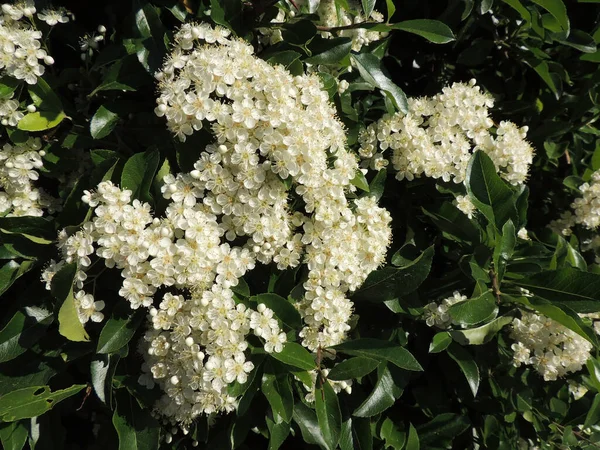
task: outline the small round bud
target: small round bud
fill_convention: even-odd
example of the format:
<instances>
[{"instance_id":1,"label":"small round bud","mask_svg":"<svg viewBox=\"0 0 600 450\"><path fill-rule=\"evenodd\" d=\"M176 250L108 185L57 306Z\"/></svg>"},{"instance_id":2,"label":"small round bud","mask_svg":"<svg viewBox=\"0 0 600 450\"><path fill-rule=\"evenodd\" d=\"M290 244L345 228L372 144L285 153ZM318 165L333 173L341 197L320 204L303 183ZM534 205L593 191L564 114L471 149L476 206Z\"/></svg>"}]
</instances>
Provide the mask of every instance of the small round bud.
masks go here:
<instances>
[{"instance_id":1,"label":"small round bud","mask_svg":"<svg viewBox=\"0 0 600 450\"><path fill-rule=\"evenodd\" d=\"M55 62L53 57L49 55L47 55L43 58L44 60L44 62L48 65L53 65L54 63Z\"/></svg>"},{"instance_id":2,"label":"small round bud","mask_svg":"<svg viewBox=\"0 0 600 450\"><path fill-rule=\"evenodd\" d=\"M46 153L44 150L40 150L39 153L40 156L43 157L47 154Z\"/></svg>"},{"instance_id":3,"label":"small round bud","mask_svg":"<svg viewBox=\"0 0 600 450\"><path fill-rule=\"evenodd\" d=\"M170 380L171 384L176 385L179 383L179 378L175 375L170 378Z\"/></svg>"},{"instance_id":4,"label":"small round bud","mask_svg":"<svg viewBox=\"0 0 600 450\"><path fill-rule=\"evenodd\" d=\"M194 343L194 339L191 337L187 337L185 340L186 345L188 346L192 346Z\"/></svg>"},{"instance_id":5,"label":"small round bud","mask_svg":"<svg viewBox=\"0 0 600 450\"><path fill-rule=\"evenodd\" d=\"M31 104L27 106L27 111L31 113L37 112L36 111L36 106L33 104Z\"/></svg>"},{"instance_id":6,"label":"small round bud","mask_svg":"<svg viewBox=\"0 0 600 450\"><path fill-rule=\"evenodd\" d=\"M98 32L103 34L106 33L107 30L105 26L101 25L100 24L97 28L97 30Z\"/></svg>"}]
</instances>

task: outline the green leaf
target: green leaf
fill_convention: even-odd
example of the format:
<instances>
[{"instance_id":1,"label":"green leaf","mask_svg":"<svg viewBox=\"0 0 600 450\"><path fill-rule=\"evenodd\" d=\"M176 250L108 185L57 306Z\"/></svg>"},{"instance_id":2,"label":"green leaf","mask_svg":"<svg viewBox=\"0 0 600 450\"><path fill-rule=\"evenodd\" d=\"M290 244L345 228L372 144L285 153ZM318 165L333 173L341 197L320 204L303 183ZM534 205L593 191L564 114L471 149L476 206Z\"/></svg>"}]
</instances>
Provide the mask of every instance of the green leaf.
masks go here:
<instances>
[{"instance_id":1,"label":"green leaf","mask_svg":"<svg viewBox=\"0 0 600 450\"><path fill-rule=\"evenodd\" d=\"M62 120L67 116L61 111L38 111L26 114L17 124L17 128L24 131L35 132L47 130L55 127L62 122Z\"/></svg>"},{"instance_id":2,"label":"green leaf","mask_svg":"<svg viewBox=\"0 0 600 450\"><path fill-rule=\"evenodd\" d=\"M4 264L0 269L0 295L4 294L12 285L17 279L27 272L33 268L34 263L31 261L24 261L20 263L20 264L13 260L11 260Z\"/></svg>"},{"instance_id":3,"label":"green leaf","mask_svg":"<svg viewBox=\"0 0 600 450\"><path fill-rule=\"evenodd\" d=\"M427 277L430 271L435 248L431 246L424 251L420 256L411 263L403 267L399 268L389 266L382 269L371 272L363 284L352 296L353 301L362 301L381 302L397 298L415 291Z\"/></svg>"},{"instance_id":4,"label":"green leaf","mask_svg":"<svg viewBox=\"0 0 600 450\"><path fill-rule=\"evenodd\" d=\"M69 388L52 392L48 386L34 386L21 389L8 393L0 397L0 419L4 422L12 422L17 420L35 417L43 414L51 409L59 402L80 392L87 385L74 385Z\"/></svg>"},{"instance_id":5,"label":"green leaf","mask_svg":"<svg viewBox=\"0 0 600 450\"><path fill-rule=\"evenodd\" d=\"M267 417L267 426L269 430L269 439L268 450L275 450L279 449L286 439L290 432L290 425L284 422L276 423Z\"/></svg>"},{"instance_id":6,"label":"green leaf","mask_svg":"<svg viewBox=\"0 0 600 450\"><path fill-rule=\"evenodd\" d=\"M569 19L567 13L566 7L562 0L532 0L532 2L538 4L552 15L557 21L562 29L568 33L570 29Z\"/></svg>"},{"instance_id":7,"label":"green leaf","mask_svg":"<svg viewBox=\"0 0 600 450\"><path fill-rule=\"evenodd\" d=\"M478 209L484 214L486 218L500 230L501 230L505 222L510 219L516 221L517 213L514 201L513 192L504 181L500 178L492 161L483 151L477 150L471 158L469 163L465 182L470 199Z\"/></svg>"},{"instance_id":8,"label":"green leaf","mask_svg":"<svg viewBox=\"0 0 600 450\"><path fill-rule=\"evenodd\" d=\"M315 37L311 43L310 48L312 52L312 56L304 60L307 63L315 65L324 65L341 64L346 65L349 63L349 57L352 45L352 41L350 38L344 37L329 39ZM346 61L348 61L346 64L342 64Z\"/></svg>"},{"instance_id":9,"label":"green leaf","mask_svg":"<svg viewBox=\"0 0 600 450\"><path fill-rule=\"evenodd\" d=\"M452 342L452 336L447 332L438 332L433 338L429 348L429 353L439 353L446 349Z\"/></svg>"},{"instance_id":10,"label":"green leaf","mask_svg":"<svg viewBox=\"0 0 600 450\"><path fill-rule=\"evenodd\" d=\"M119 117L116 113L107 108L106 106L102 105L98 109L92 118L90 124L90 133L94 139L101 139L109 135L117 124Z\"/></svg>"},{"instance_id":11,"label":"green leaf","mask_svg":"<svg viewBox=\"0 0 600 450\"><path fill-rule=\"evenodd\" d=\"M454 304L448 310L448 314L452 317L453 321L460 324L471 325L477 324L490 319L497 313L496 300L491 292L486 292L477 298L468 300Z\"/></svg>"},{"instance_id":12,"label":"green leaf","mask_svg":"<svg viewBox=\"0 0 600 450\"><path fill-rule=\"evenodd\" d=\"M520 0L502 0L502 1L510 6L518 12L521 16L521 18L527 22L531 22L531 14L528 9L524 7Z\"/></svg>"},{"instance_id":13,"label":"green leaf","mask_svg":"<svg viewBox=\"0 0 600 450\"><path fill-rule=\"evenodd\" d=\"M23 422L13 422L9 423L0 424L0 440L4 450L22 450L27 440L28 434L27 428Z\"/></svg>"},{"instance_id":14,"label":"green leaf","mask_svg":"<svg viewBox=\"0 0 600 450\"><path fill-rule=\"evenodd\" d=\"M387 171L384 167L384 169L379 170L369 185L369 196L373 196L376 200L380 200L383 195L385 187L387 176Z\"/></svg>"},{"instance_id":15,"label":"green leaf","mask_svg":"<svg viewBox=\"0 0 600 450\"><path fill-rule=\"evenodd\" d=\"M113 377L121 355L115 354L109 355L96 355L90 364L90 369L91 381L94 391L102 403L112 408L112 403Z\"/></svg>"},{"instance_id":16,"label":"green leaf","mask_svg":"<svg viewBox=\"0 0 600 450\"><path fill-rule=\"evenodd\" d=\"M45 333L48 326L52 323L53 319L52 312L40 307L36 307L30 306L16 312L15 314L5 327L0 332L0 363L12 360L23 353L37 342Z\"/></svg>"},{"instance_id":17,"label":"green leaf","mask_svg":"<svg viewBox=\"0 0 600 450\"><path fill-rule=\"evenodd\" d=\"M40 77L34 85L29 85L28 90L35 106L42 109L52 111L62 111L62 103L52 87L51 88L44 79Z\"/></svg>"},{"instance_id":18,"label":"green leaf","mask_svg":"<svg viewBox=\"0 0 600 450\"><path fill-rule=\"evenodd\" d=\"M356 173L355 177L350 181L351 184L366 192L369 192L369 184L361 170L359 169Z\"/></svg>"},{"instance_id":19,"label":"green leaf","mask_svg":"<svg viewBox=\"0 0 600 450\"><path fill-rule=\"evenodd\" d=\"M298 344L293 342L286 342L283 347L282 351L278 353L273 351L270 355L274 358L286 364L305 370L312 370L316 368L316 364L314 359L311 355L305 348Z\"/></svg>"},{"instance_id":20,"label":"green leaf","mask_svg":"<svg viewBox=\"0 0 600 450\"><path fill-rule=\"evenodd\" d=\"M292 304L286 299L276 294L270 293L266 293L250 297L250 300L259 304L263 303L270 309L272 310L277 318L292 329L298 329L302 327L302 320L300 314Z\"/></svg>"},{"instance_id":21,"label":"green leaf","mask_svg":"<svg viewBox=\"0 0 600 450\"><path fill-rule=\"evenodd\" d=\"M568 306L571 309L578 313L590 313L600 311L600 274L584 272L574 268L564 268L558 270L542 272L523 279L517 280L515 283L522 287L527 289L536 295L551 302Z\"/></svg>"},{"instance_id":22,"label":"green leaf","mask_svg":"<svg viewBox=\"0 0 600 450\"><path fill-rule=\"evenodd\" d=\"M376 369L379 364L377 360L361 356L357 356L343 361L333 367L328 374L327 378L332 380L339 381L349 380L363 377Z\"/></svg>"},{"instance_id":23,"label":"green leaf","mask_svg":"<svg viewBox=\"0 0 600 450\"><path fill-rule=\"evenodd\" d=\"M121 188L133 191L133 197L146 202L152 202L152 197L150 191L152 182L158 168L160 158L158 150L149 150L143 153L137 153L128 159L123 168L121 179Z\"/></svg>"},{"instance_id":24,"label":"green leaf","mask_svg":"<svg viewBox=\"0 0 600 450\"><path fill-rule=\"evenodd\" d=\"M327 380L323 380L321 376L317 375L317 380L315 390L315 408L317 416L317 420L328 449L332 450L336 449L340 438L342 421L340 406L337 395L330 384Z\"/></svg>"},{"instance_id":25,"label":"green leaf","mask_svg":"<svg viewBox=\"0 0 600 450\"><path fill-rule=\"evenodd\" d=\"M17 87L21 85L22 81L8 76L4 76L0 78L0 98L5 99L9 97L17 88Z\"/></svg>"},{"instance_id":26,"label":"green leaf","mask_svg":"<svg viewBox=\"0 0 600 450\"><path fill-rule=\"evenodd\" d=\"M373 450L373 438L369 419L354 417L348 417L342 424L342 432L340 438L339 446L340 450L353 450L357 449L366 450Z\"/></svg>"},{"instance_id":27,"label":"green leaf","mask_svg":"<svg viewBox=\"0 0 600 450\"><path fill-rule=\"evenodd\" d=\"M499 238L494 250L493 259L498 281L503 281L506 266L512 257L517 239L515 227L511 219L510 219L503 225L501 237Z\"/></svg>"},{"instance_id":28,"label":"green leaf","mask_svg":"<svg viewBox=\"0 0 600 450\"><path fill-rule=\"evenodd\" d=\"M600 423L600 394L596 394L592 403L592 405L587 413L583 427L587 428Z\"/></svg>"},{"instance_id":29,"label":"green leaf","mask_svg":"<svg viewBox=\"0 0 600 450\"><path fill-rule=\"evenodd\" d=\"M437 20L423 19L417 19L413 20L408 20L391 25L390 28L418 35L433 43L440 44L444 44L455 40L455 37L451 29L445 24Z\"/></svg>"},{"instance_id":30,"label":"green leaf","mask_svg":"<svg viewBox=\"0 0 600 450\"><path fill-rule=\"evenodd\" d=\"M574 29L571 32L566 40L559 40L557 41L563 44L572 47L582 52L589 54L594 54L597 50L597 46L595 41L593 37L583 31Z\"/></svg>"},{"instance_id":31,"label":"green leaf","mask_svg":"<svg viewBox=\"0 0 600 450\"><path fill-rule=\"evenodd\" d=\"M116 305L110 318L106 323L103 328L98 339L97 349L97 353L104 354L114 353L129 343L135 333L139 327L144 317L143 311L132 311L128 304L124 302L121 302Z\"/></svg>"},{"instance_id":32,"label":"green leaf","mask_svg":"<svg viewBox=\"0 0 600 450\"><path fill-rule=\"evenodd\" d=\"M363 338L361 339L353 340L337 345L332 348L343 353L355 356L362 356L368 358L375 359L379 361L388 361L397 366L403 369L411 371L421 371L423 370L419 363L409 351L397 344L391 342L369 338Z\"/></svg>"},{"instance_id":33,"label":"green leaf","mask_svg":"<svg viewBox=\"0 0 600 450\"><path fill-rule=\"evenodd\" d=\"M288 375L283 373L274 374L272 373L264 373L263 375L261 389L272 409L274 417L278 416L287 423L291 421L294 408L292 388L290 384Z\"/></svg>"},{"instance_id":34,"label":"green leaf","mask_svg":"<svg viewBox=\"0 0 600 450\"><path fill-rule=\"evenodd\" d=\"M424 449L434 446L430 444L436 443L436 447L440 447L444 448L449 447L453 439L468 429L470 425L469 419L465 416L449 413L443 413L437 415L433 420L416 428L419 433L419 440Z\"/></svg>"},{"instance_id":35,"label":"green leaf","mask_svg":"<svg viewBox=\"0 0 600 450\"><path fill-rule=\"evenodd\" d=\"M481 345L491 341L496 334L505 326L512 322L513 318L512 316L503 316L497 318L490 322L480 327L466 330L453 330L449 332L452 339L462 345Z\"/></svg>"},{"instance_id":36,"label":"green leaf","mask_svg":"<svg viewBox=\"0 0 600 450\"><path fill-rule=\"evenodd\" d=\"M7 234L19 234L36 243L41 244L48 244L53 242L56 238L56 234L53 222L47 220L41 217L33 217L26 216L22 217L0 217L0 231Z\"/></svg>"},{"instance_id":37,"label":"green leaf","mask_svg":"<svg viewBox=\"0 0 600 450\"><path fill-rule=\"evenodd\" d=\"M368 84L385 92L393 102L395 107L404 113L408 113L408 105L405 93L396 85L392 81L383 71L381 67L381 61L375 55L368 53L353 53L351 56L361 76Z\"/></svg>"},{"instance_id":38,"label":"green leaf","mask_svg":"<svg viewBox=\"0 0 600 450\"><path fill-rule=\"evenodd\" d=\"M408 437L406 445L405 450L419 450L420 448L420 444L419 437L417 431L411 422L409 429Z\"/></svg>"},{"instance_id":39,"label":"green leaf","mask_svg":"<svg viewBox=\"0 0 600 450\"><path fill-rule=\"evenodd\" d=\"M398 426L387 416L381 425L380 436L385 442L386 448L390 447L394 449L403 449L406 439L406 433L400 430Z\"/></svg>"},{"instance_id":40,"label":"green leaf","mask_svg":"<svg viewBox=\"0 0 600 450\"><path fill-rule=\"evenodd\" d=\"M134 55L128 57L116 60L110 67L106 73L102 81L87 97L92 98L99 92L109 90L134 91L144 83L144 79L143 75L148 76L139 63L136 56Z\"/></svg>"},{"instance_id":41,"label":"green leaf","mask_svg":"<svg viewBox=\"0 0 600 450\"><path fill-rule=\"evenodd\" d=\"M447 350L448 355L455 361L456 361L464 375L472 392L474 397L476 397L480 382L480 376L478 367L472 355L466 350L458 344L451 344Z\"/></svg>"},{"instance_id":42,"label":"green leaf","mask_svg":"<svg viewBox=\"0 0 600 450\"><path fill-rule=\"evenodd\" d=\"M51 289L52 294L58 301L62 303L58 313L59 331L60 334L70 340L79 342L84 341L89 341L89 336L85 330L79 319L73 296L73 284L77 268L77 264L73 263L64 266L55 274L52 280Z\"/></svg>"},{"instance_id":43,"label":"green leaf","mask_svg":"<svg viewBox=\"0 0 600 450\"><path fill-rule=\"evenodd\" d=\"M362 6L364 13L365 18L370 18L371 14L372 13L375 6L375 0L361 0Z\"/></svg>"},{"instance_id":44,"label":"green leaf","mask_svg":"<svg viewBox=\"0 0 600 450\"><path fill-rule=\"evenodd\" d=\"M316 413L302 402L299 402L294 405L293 412L293 418L300 428L304 442L309 444L318 445L323 448L327 448L327 444L325 441L317 419Z\"/></svg>"},{"instance_id":45,"label":"green leaf","mask_svg":"<svg viewBox=\"0 0 600 450\"><path fill-rule=\"evenodd\" d=\"M146 409L142 409L136 400L124 389L119 389L116 394L117 406L113 414L112 421L118 435L119 441L119 450L157 450L159 447L159 424L151 415L150 411Z\"/></svg>"},{"instance_id":46,"label":"green leaf","mask_svg":"<svg viewBox=\"0 0 600 450\"><path fill-rule=\"evenodd\" d=\"M364 401L353 413L354 416L361 417L371 417L381 413L391 407L402 394L403 390L401 387L397 386L389 369L386 364L383 364L378 371L378 381L368 397Z\"/></svg>"}]
</instances>

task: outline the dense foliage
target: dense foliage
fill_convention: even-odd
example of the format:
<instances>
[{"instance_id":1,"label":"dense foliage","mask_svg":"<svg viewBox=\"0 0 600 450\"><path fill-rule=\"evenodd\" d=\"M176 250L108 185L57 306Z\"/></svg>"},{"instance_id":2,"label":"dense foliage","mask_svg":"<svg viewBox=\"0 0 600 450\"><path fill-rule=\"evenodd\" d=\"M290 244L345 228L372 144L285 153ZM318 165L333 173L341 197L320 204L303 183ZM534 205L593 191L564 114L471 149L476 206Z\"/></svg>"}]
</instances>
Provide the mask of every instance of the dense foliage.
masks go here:
<instances>
[{"instance_id":1,"label":"dense foliage","mask_svg":"<svg viewBox=\"0 0 600 450\"><path fill-rule=\"evenodd\" d=\"M2 5L0 15L0 292L3 304L0 326L0 440L5 449L249 449L268 448L375 449L515 448L591 449L600 447L600 130L600 8L597 0L382 0L219 0L44 1L20 0Z\"/></svg>"}]
</instances>

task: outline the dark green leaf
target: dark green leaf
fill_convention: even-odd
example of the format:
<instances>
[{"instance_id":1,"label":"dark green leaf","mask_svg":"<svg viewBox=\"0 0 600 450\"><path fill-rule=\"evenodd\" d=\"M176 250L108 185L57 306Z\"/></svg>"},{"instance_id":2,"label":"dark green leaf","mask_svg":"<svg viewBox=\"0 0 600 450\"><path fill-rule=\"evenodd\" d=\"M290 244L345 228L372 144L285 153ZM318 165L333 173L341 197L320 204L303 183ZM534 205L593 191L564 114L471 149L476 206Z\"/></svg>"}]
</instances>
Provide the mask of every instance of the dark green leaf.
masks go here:
<instances>
[{"instance_id":1,"label":"dark green leaf","mask_svg":"<svg viewBox=\"0 0 600 450\"><path fill-rule=\"evenodd\" d=\"M497 318L490 322L480 327L466 330L453 330L449 332L452 339L462 345L481 345L488 342L505 326L512 322L513 317L509 316L503 316Z\"/></svg>"},{"instance_id":2,"label":"dark green leaf","mask_svg":"<svg viewBox=\"0 0 600 450\"><path fill-rule=\"evenodd\" d=\"M437 353L441 352L447 348L451 344L452 340L451 335L447 332L438 332L433 338L429 348L429 353Z\"/></svg>"},{"instance_id":3,"label":"dark green leaf","mask_svg":"<svg viewBox=\"0 0 600 450\"><path fill-rule=\"evenodd\" d=\"M266 293L250 297L250 300L259 304L263 303L274 312L275 316L285 324L293 329L297 329L301 328L302 320L298 311L288 300L278 295L271 293Z\"/></svg>"},{"instance_id":4,"label":"dark green leaf","mask_svg":"<svg viewBox=\"0 0 600 450\"><path fill-rule=\"evenodd\" d=\"M43 308L30 306L16 312L15 314L5 327L0 332L0 362L12 360L24 352L38 341L45 334L47 327L53 322L53 316L51 312Z\"/></svg>"},{"instance_id":5,"label":"dark green leaf","mask_svg":"<svg viewBox=\"0 0 600 450\"><path fill-rule=\"evenodd\" d=\"M267 373L263 374L261 389L272 409L274 417L279 417L287 423L291 421L294 408L292 388L290 384L288 375L281 373L277 374Z\"/></svg>"},{"instance_id":6,"label":"dark green leaf","mask_svg":"<svg viewBox=\"0 0 600 450\"><path fill-rule=\"evenodd\" d=\"M357 356L343 361L333 367L328 374L328 379L339 381L354 379L362 377L370 373L377 368L379 362L374 359L361 356Z\"/></svg>"},{"instance_id":7,"label":"dark green leaf","mask_svg":"<svg viewBox=\"0 0 600 450\"><path fill-rule=\"evenodd\" d=\"M407 442L405 449L406 450L419 450L420 448L420 444L419 437L417 431L413 425L412 426L412 422L409 427L409 430Z\"/></svg>"},{"instance_id":8,"label":"dark green leaf","mask_svg":"<svg viewBox=\"0 0 600 450\"><path fill-rule=\"evenodd\" d=\"M286 342L283 347L283 351L276 353L278 352L271 353L271 356L284 363L305 370L312 370L316 368L316 364L314 359L311 355L305 348L298 344L293 342Z\"/></svg>"},{"instance_id":9,"label":"dark green leaf","mask_svg":"<svg viewBox=\"0 0 600 450\"><path fill-rule=\"evenodd\" d=\"M396 85L392 81L383 71L381 67L381 61L375 55L368 53L352 53L352 57L361 76L367 83L376 88L380 89L390 96L396 108L404 113L408 113L408 105L405 93Z\"/></svg>"},{"instance_id":10,"label":"dark green leaf","mask_svg":"<svg viewBox=\"0 0 600 450\"><path fill-rule=\"evenodd\" d=\"M400 268L389 266L382 269L371 272L363 284L352 296L353 301L364 301L381 302L399 297L410 293L416 290L427 277L431 268L431 264L434 252L433 245L424 251L421 255L410 264Z\"/></svg>"},{"instance_id":11,"label":"dark green leaf","mask_svg":"<svg viewBox=\"0 0 600 450\"><path fill-rule=\"evenodd\" d=\"M359 169L356 173L355 177L351 180L351 184L366 192L369 192L369 184L361 170Z\"/></svg>"},{"instance_id":12,"label":"dark green leaf","mask_svg":"<svg viewBox=\"0 0 600 450\"><path fill-rule=\"evenodd\" d=\"M22 450L27 440L28 434L27 428L23 422L14 422L10 423L5 423L0 425L0 440L4 450Z\"/></svg>"},{"instance_id":13,"label":"dark green leaf","mask_svg":"<svg viewBox=\"0 0 600 450\"><path fill-rule=\"evenodd\" d=\"M299 402L294 405L293 412L293 418L300 428L303 440L307 443L310 444L318 445L323 448L327 448L327 446L317 420L316 413L302 402Z\"/></svg>"},{"instance_id":14,"label":"dark green leaf","mask_svg":"<svg viewBox=\"0 0 600 450\"><path fill-rule=\"evenodd\" d=\"M332 348L343 353L356 356L362 356L368 358L375 359L379 361L388 361L403 369L413 371L421 371L423 370L419 363L409 351L397 344L391 342L369 338L364 338L353 340L337 345Z\"/></svg>"},{"instance_id":15,"label":"dark green leaf","mask_svg":"<svg viewBox=\"0 0 600 450\"><path fill-rule=\"evenodd\" d=\"M559 270L549 271L545 271L517 281L518 285L551 302L565 305L579 313L590 313L600 311L600 274L585 272L572 268L564 268Z\"/></svg>"},{"instance_id":16,"label":"dark green leaf","mask_svg":"<svg viewBox=\"0 0 600 450\"><path fill-rule=\"evenodd\" d=\"M137 153L128 159L123 168L121 179L121 188L133 191L133 197L146 202L151 202L152 198L150 191L151 185L158 168L160 157L157 150L149 150L143 153Z\"/></svg>"},{"instance_id":17,"label":"dark green leaf","mask_svg":"<svg viewBox=\"0 0 600 450\"><path fill-rule=\"evenodd\" d=\"M315 389L315 408L317 416L317 420L328 449L332 450L336 449L340 438L342 421L341 412L338 397L328 381L323 379L317 374L317 381Z\"/></svg>"},{"instance_id":18,"label":"dark green leaf","mask_svg":"<svg viewBox=\"0 0 600 450\"><path fill-rule=\"evenodd\" d=\"M390 28L415 34L423 37L433 43L440 44L444 44L455 40L455 37L451 29L444 23L436 20L424 19L416 19L414 20L408 20L391 25Z\"/></svg>"},{"instance_id":19,"label":"dark green leaf","mask_svg":"<svg viewBox=\"0 0 600 450\"><path fill-rule=\"evenodd\" d=\"M102 105L98 109L92 118L90 124L90 133L94 139L101 139L109 135L117 124L119 117L116 113L107 108L106 106Z\"/></svg>"},{"instance_id":20,"label":"dark green leaf","mask_svg":"<svg viewBox=\"0 0 600 450\"><path fill-rule=\"evenodd\" d=\"M305 62L310 64L317 65L338 64L344 61L349 61L349 58L352 42L351 38L344 37L331 39L327 39L315 37L311 43L312 56L306 59Z\"/></svg>"},{"instance_id":21,"label":"dark green leaf","mask_svg":"<svg viewBox=\"0 0 600 450\"><path fill-rule=\"evenodd\" d=\"M267 424L269 431L269 439L268 450L275 450L279 449L286 439L290 432L290 424L283 422L275 423L267 417Z\"/></svg>"},{"instance_id":22,"label":"dark green leaf","mask_svg":"<svg viewBox=\"0 0 600 450\"><path fill-rule=\"evenodd\" d=\"M447 350L448 355L454 360L456 361L464 375L472 392L474 397L477 395L480 382L480 376L478 367L472 355L466 350L458 344L452 344Z\"/></svg>"},{"instance_id":23,"label":"dark green leaf","mask_svg":"<svg viewBox=\"0 0 600 450\"><path fill-rule=\"evenodd\" d=\"M129 343L129 342L142 322L144 315L142 311L132 311L127 303L119 303L115 308L110 318L106 323L103 328L98 339L97 349L97 353L103 354L114 353Z\"/></svg>"},{"instance_id":24,"label":"dark green leaf","mask_svg":"<svg viewBox=\"0 0 600 450\"><path fill-rule=\"evenodd\" d=\"M452 440L469 428L470 422L467 417L450 413L443 413L438 415L431 421L423 425L417 427L420 443L424 448L428 448L435 443L437 447L448 447Z\"/></svg>"},{"instance_id":25,"label":"dark green leaf","mask_svg":"<svg viewBox=\"0 0 600 450\"><path fill-rule=\"evenodd\" d=\"M468 166L465 183L471 200L480 212L481 211L491 223L501 230L505 222L510 219L517 220L517 213L513 196L513 192L504 181L500 178L492 161L483 151L477 150L472 157Z\"/></svg>"},{"instance_id":26,"label":"dark green leaf","mask_svg":"<svg viewBox=\"0 0 600 450\"><path fill-rule=\"evenodd\" d=\"M557 21L562 29L568 33L570 29L569 19L567 15L567 11L565 6L562 0L532 0L532 2L536 3L549 12Z\"/></svg>"},{"instance_id":27,"label":"dark green leaf","mask_svg":"<svg viewBox=\"0 0 600 450\"><path fill-rule=\"evenodd\" d=\"M124 389L119 389L116 394L117 406L114 412L112 419L113 424L117 432L119 440L119 450L157 450L159 447L159 423L151 415L150 411L146 409L142 409L136 400Z\"/></svg>"},{"instance_id":28,"label":"dark green leaf","mask_svg":"<svg viewBox=\"0 0 600 450\"><path fill-rule=\"evenodd\" d=\"M486 292L480 296L480 297L457 303L451 306L448 311L454 322L467 325L474 325L490 319L494 316L497 311L496 304L496 300L491 292Z\"/></svg>"},{"instance_id":29,"label":"dark green leaf","mask_svg":"<svg viewBox=\"0 0 600 450\"><path fill-rule=\"evenodd\" d=\"M387 365L383 364L378 372L378 380L374 388L370 394L358 408L353 413L354 416L361 417L371 417L381 413L391 407L402 394L403 388L397 386Z\"/></svg>"}]
</instances>

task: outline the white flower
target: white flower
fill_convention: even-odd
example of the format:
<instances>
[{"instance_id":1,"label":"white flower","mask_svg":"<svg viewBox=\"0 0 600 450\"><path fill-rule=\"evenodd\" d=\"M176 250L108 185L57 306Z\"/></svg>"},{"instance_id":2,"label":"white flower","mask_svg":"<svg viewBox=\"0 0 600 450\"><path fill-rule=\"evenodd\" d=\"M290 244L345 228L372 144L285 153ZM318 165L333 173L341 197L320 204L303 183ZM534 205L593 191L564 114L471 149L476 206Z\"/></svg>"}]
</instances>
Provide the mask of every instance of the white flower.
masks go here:
<instances>
[{"instance_id":1,"label":"white flower","mask_svg":"<svg viewBox=\"0 0 600 450\"><path fill-rule=\"evenodd\" d=\"M45 22L50 26L58 25L56 24L61 23L68 23L69 19L68 13L66 9L61 7L55 10L46 8L39 13L37 15L39 19Z\"/></svg>"}]
</instances>

